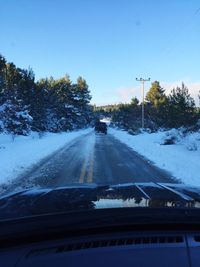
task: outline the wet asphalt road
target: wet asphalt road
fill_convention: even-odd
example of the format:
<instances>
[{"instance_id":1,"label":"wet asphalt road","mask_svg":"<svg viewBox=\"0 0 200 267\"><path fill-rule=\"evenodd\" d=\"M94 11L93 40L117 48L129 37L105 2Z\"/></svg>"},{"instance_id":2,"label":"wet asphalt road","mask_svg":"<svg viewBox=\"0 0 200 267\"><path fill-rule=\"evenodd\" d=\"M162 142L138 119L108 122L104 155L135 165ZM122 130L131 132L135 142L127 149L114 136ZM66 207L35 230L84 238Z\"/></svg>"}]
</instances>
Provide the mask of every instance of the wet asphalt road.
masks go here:
<instances>
[{"instance_id":1,"label":"wet asphalt road","mask_svg":"<svg viewBox=\"0 0 200 267\"><path fill-rule=\"evenodd\" d=\"M150 162L116 139L112 135L96 134L92 131L90 133L77 138L57 152L44 159L38 164L34 166L21 176L16 179L12 184L5 188L5 191L9 192L17 189L21 189L33 187L60 187L70 185L76 183L114 184L136 182L176 182L170 174L156 167Z\"/></svg>"}]
</instances>

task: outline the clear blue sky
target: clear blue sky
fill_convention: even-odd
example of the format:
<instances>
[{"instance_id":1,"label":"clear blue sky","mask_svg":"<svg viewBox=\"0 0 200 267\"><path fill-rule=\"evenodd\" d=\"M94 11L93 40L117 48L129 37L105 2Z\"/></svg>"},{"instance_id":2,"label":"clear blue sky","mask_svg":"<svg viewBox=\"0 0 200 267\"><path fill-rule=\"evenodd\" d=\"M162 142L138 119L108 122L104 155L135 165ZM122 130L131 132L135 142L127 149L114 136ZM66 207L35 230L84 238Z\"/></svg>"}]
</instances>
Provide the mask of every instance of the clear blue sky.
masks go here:
<instances>
[{"instance_id":1,"label":"clear blue sky","mask_svg":"<svg viewBox=\"0 0 200 267\"><path fill-rule=\"evenodd\" d=\"M0 36L0 53L5 56L8 61L12 61L18 66L23 68L32 67L37 79L51 75L56 78L68 73L74 82L80 74L87 80L95 103L100 104L118 102L124 100L123 94L130 96L129 90L136 92L132 88L140 89L134 77L149 77L153 80L169 83L183 80L200 84L200 0L194 0L64 0L1 0L0 5L0 23L1 27Z\"/></svg>"}]
</instances>

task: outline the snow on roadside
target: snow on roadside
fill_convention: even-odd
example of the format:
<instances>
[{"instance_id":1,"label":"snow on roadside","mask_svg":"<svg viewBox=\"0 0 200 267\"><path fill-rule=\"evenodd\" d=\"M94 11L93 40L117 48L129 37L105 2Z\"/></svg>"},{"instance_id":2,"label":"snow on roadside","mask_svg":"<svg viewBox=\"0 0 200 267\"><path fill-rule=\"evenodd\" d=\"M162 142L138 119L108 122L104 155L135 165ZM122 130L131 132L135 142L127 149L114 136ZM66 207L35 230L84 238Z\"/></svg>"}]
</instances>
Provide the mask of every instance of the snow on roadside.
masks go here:
<instances>
[{"instance_id":1,"label":"snow on roadside","mask_svg":"<svg viewBox=\"0 0 200 267\"><path fill-rule=\"evenodd\" d=\"M60 133L47 133L41 138L39 138L37 133L33 133L28 136L19 136L15 138L13 143L11 135L0 134L0 184L9 182L15 178L19 175L24 172L24 170L32 165L37 163L43 158L47 156L70 142L81 135L86 134L92 130L90 129L79 130L79 131Z\"/></svg>"},{"instance_id":2,"label":"snow on roadside","mask_svg":"<svg viewBox=\"0 0 200 267\"><path fill-rule=\"evenodd\" d=\"M185 136L179 136L177 143L173 145L161 145L164 139L169 132L165 131L164 132L150 133L144 133L136 135L131 135L124 131L110 128L109 133L119 140L127 145L135 151L144 156L151 161L157 166L168 171L175 177L184 183L189 185L200 186L200 133L198 132L189 134Z\"/></svg>"}]
</instances>

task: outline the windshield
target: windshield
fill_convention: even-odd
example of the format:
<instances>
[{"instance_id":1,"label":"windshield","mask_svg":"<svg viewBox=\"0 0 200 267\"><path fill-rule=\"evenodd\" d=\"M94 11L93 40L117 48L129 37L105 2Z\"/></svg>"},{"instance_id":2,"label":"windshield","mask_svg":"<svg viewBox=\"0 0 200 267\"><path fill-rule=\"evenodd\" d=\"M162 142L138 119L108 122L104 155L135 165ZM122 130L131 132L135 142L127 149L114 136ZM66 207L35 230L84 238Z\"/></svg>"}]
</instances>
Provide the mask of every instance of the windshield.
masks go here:
<instances>
[{"instance_id":1,"label":"windshield","mask_svg":"<svg viewBox=\"0 0 200 267\"><path fill-rule=\"evenodd\" d=\"M92 0L24 1L7 0L0 3L1 14L0 18L1 30L0 53L0 219L4 208L9 206L10 218L51 212L72 211L94 209L138 207L175 207L180 206L198 208L200 204L200 115L199 102L200 98L199 55L200 37L199 31L200 19L200 2L193 0L189 1L175 0L166 1ZM25 205L30 213L24 211Z\"/></svg>"}]
</instances>

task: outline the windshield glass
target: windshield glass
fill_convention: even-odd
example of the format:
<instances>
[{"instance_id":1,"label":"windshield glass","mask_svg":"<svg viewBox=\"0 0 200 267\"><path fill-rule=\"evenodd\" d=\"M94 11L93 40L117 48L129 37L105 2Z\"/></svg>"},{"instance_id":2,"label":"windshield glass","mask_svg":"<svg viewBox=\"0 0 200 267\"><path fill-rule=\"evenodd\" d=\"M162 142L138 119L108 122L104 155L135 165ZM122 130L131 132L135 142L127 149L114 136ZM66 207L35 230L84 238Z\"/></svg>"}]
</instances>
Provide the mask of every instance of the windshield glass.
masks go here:
<instances>
[{"instance_id":1,"label":"windshield glass","mask_svg":"<svg viewBox=\"0 0 200 267\"><path fill-rule=\"evenodd\" d=\"M0 3L1 14L0 18L1 30L0 53L0 218L26 216L42 213L94 209L138 207L199 207L200 195L200 112L199 103L200 97L199 54L200 40L199 28L200 22L200 2L193 0L189 1L175 0L171 1L92 0L24 1L7 0Z\"/></svg>"}]
</instances>

